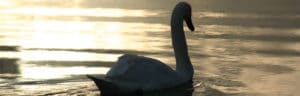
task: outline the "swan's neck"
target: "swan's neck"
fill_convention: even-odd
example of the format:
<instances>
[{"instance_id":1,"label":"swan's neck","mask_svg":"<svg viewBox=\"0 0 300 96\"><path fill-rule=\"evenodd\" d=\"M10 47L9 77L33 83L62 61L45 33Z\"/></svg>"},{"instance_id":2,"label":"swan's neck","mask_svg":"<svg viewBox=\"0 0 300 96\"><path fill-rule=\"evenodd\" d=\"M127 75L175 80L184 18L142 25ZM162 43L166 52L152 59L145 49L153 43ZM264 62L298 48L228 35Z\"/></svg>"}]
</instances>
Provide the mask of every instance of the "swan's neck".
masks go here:
<instances>
[{"instance_id":1,"label":"swan's neck","mask_svg":"<svg viewBox=\"0 0 300 96\"><path fill-rule=\"evenodd\" d=\"M181 12L176 12L176 10L174 10L172 15L171 22L171 29L172 43L174 50L176 62L176 71L181 74L182 74L183 77L190 79L192 79L194 71L193 72L193 67L190 60L188 53L188 49L187 47L186 40L183 28L183 17Z\"/></svg>"}]
</instances>

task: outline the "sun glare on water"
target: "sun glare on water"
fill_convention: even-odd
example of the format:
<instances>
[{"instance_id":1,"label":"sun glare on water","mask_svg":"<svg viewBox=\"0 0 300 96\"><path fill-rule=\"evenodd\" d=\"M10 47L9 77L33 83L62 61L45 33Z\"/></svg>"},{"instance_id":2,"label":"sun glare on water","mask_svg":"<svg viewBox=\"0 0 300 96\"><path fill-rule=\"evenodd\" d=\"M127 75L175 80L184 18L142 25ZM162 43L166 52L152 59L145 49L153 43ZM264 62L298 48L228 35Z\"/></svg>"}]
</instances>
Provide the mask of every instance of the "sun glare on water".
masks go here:
<instances>
[{"instance_id":1,"label":"sun glare on water","mask_svg":"<svg viewBox=\"0 0 300 96\"><path fill-rule=\"evenodd\" d=\"M17 45L21 51L17 52L1 52L0 57L18 58L21 61L26 61L20 63L20 68L15 68L20 70L20 77L31 80L32 79L46 79L65 78L72 75L97 74L105 74L109 68L103 67L85 67L85 65L73 65L74 67L63 66L64 62L98 61L111 62L116 61L121 54L119 53L110 53L88 52L67 51L69 50L83 50L87 49L106 50L131 50L144 49L145 46L149 47L149 45L142 43L136 43L148 32L160 32L169 30L168 26L161 24L154 24L135 22L109 21L94 20L90 21L85 21L85 19L96 18L108 18L112 19L119 18L142 18L159 16L160 13L147 10L135 10L112 8L81 8L80 6L74 7L50 7L39 5L22 5L25 1L9 0L0 0L0 36L4 35L0 40L0 44L5 45L7 44L12 45ZM54 67L50 64L44 63L44 61L51 61L62 62L60 67ZM42 61L43 64L39 65L40 63L27 64L27 61L32 61L37 62ZM65 49L66 51L51 51L47 49ZM29 0L28 2L42 3L39 0ZM39 50L28 50L32 48L34 48ZM77 19L67 19L69 18L79 18ZM61 18L67 18L66 20Z\"/></svg>"},{"instance_id":2,"label":"sun glare on water","mask_svg":"<svg viewBox=\"0 0 300 96\"><path fill-rule=\"evenodd\" d=\"M68 67L70 68L62 67L32 67L27 66L29 67L22 67L22 78L29 79L48 79L63 78L69 76L70 74L74 75L78 75L95 74L104 74L110 69L105 67L101 68L95 68L77 67Z\"/></svg>"},{"instance_id":3,"label":"sun glare on water","mask_svg":"<svg viewBox=\"0 0 300 96\"><path fill-rule=\"evenodd\" d=\"M11 0L1 0L0 3L0 8L3 7L7 7L16 5L14 4L16 3L9 1Z\"/></svg>"},{"instance_id":4,"label":"sun glare on water","mask_svg":"<svg viewBox=\"0 0 300 96\"><path fill-rule=\"evenodd\" d=\"M144 10L130 10L122 9L104 8L56 8L38 7L33 7L29 8L25 7L26 8L16 8L0 10L0 13L5 14L13 14L24 15L43 16L83 16L102 17L108 17L112 18L127 17L140 17L157 16L158 14L159 13L154 13ZM128 14L129 13L131 14Z\"/></svg>"}]
</instances>

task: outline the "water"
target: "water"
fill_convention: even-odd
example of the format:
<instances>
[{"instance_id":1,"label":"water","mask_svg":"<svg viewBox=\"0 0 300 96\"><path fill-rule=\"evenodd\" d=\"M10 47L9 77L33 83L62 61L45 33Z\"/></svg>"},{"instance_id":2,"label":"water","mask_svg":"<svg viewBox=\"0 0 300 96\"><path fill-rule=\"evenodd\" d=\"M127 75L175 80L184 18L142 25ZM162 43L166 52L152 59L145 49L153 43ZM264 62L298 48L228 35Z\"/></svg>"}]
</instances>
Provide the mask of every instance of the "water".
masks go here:
<instances>
[{"instance_id":1,"label":"water","mask_svg":"<svg viewBox=\"0 0 300 96\"><path fill-rule=\"evenodd\" d=\"M0 3L0 67L0 95L95 95L99 94L92 81L88 80L85 76L87 74L105 74L118 57L125 53L131 53L156 58L174 67L175 62L170 41L169 23L170 19L170 12L177 1L144 0L122 1L117 2L104 0L76 0L71 2L62 0L58 1L43 1L29 0L25 1L9 0L2 0ZM293 0L287 0L283 1L277 0L254 0L250 1L242 0L238 1L234 0L188 0L191 4L193 8L193 19L196 30L195 32L186 31L188 41L190 57L195 69L194 85L200 84L193 92L193 96L294 96L300 95L298 88L300 88L299 78L300 74L300 48L300 20L299 1ZM175 94L166 92L165 94Z\"/></svg>"}]
</instances>

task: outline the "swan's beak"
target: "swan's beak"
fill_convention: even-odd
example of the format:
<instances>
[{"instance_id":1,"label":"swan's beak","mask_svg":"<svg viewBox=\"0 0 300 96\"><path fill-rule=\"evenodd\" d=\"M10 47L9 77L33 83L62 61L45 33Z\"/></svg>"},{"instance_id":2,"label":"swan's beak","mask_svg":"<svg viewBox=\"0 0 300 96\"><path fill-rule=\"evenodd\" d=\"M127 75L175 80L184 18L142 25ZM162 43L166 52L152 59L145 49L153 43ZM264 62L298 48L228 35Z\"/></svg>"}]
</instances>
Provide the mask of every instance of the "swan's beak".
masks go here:
<instances>
[{"instance_id":1,"label":"swan's beak","mask_svg":"<svg viewBox=\"0 0 300 96\"><path fill-rule=\"evenodd\" d=\"M191 19L191 17L187 18L185 20L188 27L191 31L194 31L195 29Z\"/></svg>"}]
</instances>

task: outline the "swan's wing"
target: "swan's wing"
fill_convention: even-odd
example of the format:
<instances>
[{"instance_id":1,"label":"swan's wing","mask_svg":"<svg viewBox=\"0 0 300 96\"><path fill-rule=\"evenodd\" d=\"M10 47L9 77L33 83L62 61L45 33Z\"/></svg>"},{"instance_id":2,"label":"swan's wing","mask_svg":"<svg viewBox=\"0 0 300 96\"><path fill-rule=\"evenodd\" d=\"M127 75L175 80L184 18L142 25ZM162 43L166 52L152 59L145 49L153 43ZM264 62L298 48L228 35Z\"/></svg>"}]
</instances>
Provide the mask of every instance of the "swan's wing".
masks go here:
<instances>
[{"instance_id":1,"label":"swan's wing","mask_svg":"<svg viewBox=\"0 0 300 96\"><path fill-rule=\"evenodd\" d=\"M178 77L178 74L171 68L165 64L161 62L161 61L146 57L134 55L126 54L122 56L121 56L118 61L111 69L106 75L109 78L117 80L128 81L139 83L143 83L158 82L164 82L173 81L175 80L173 79Z\"/></svg>"},{"instance_id":2,"label":"swan's wing","mask_svg":"<svg viewBox=\"0 0 300 96\"><path fill-rule=\"evenodd\" d=\"M128 70L131 65L131 64L127 62L129 62L135 58L138 58L138 56L129 54L125 54L125 55L119 57L119 58L116 64L115 63L107 73L106 76L109 77L117 77L123 74Z\"/></svg>"}]
</instances>

